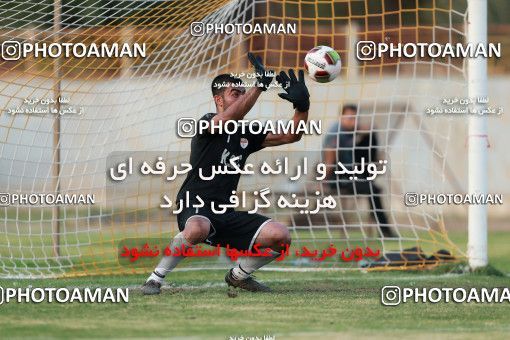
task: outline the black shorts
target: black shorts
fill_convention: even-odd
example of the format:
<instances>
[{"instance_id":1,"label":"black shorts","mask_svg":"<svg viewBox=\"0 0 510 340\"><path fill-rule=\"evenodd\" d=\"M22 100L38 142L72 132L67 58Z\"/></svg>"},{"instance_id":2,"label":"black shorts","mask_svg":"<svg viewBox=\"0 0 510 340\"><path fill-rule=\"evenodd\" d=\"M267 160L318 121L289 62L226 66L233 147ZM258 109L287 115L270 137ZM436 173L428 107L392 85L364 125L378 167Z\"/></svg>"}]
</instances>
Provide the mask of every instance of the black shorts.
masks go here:
<instances>
[{"instance_id":1,"label":"black shorts","mask_svg":"<svg viewBox=\"0 0 510 340\"><path fill-rule=\"evenodd\" d=\"M257 236L264 225L272 219L258 214L250 214L244 211L236 211L233 209L228 209L224 214L216 214L209 209L205 208L185 208L177 217L179 231L183 231L189 218L196 216L201 216L210 221L210 231L208 237L204 242L213 246L219 245L223 247L229 246L239 250L250 250L254 243Z\"/></svg>"}]
</instances>

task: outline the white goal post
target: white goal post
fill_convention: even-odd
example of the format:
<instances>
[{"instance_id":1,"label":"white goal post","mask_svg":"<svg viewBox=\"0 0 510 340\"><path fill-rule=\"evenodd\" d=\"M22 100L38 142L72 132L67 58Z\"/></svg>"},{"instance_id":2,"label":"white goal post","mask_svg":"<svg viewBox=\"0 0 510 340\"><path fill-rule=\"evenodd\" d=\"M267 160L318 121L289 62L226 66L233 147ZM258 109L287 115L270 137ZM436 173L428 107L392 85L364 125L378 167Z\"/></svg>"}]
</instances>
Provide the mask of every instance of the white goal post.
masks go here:
<instances>
[{"instance_id":1,"label":"white goal post","mask_svg":"<svg viewBox=\"0 0 510 340\"><path fill-rule=\"evenodd\" d=\"M489 143L487 123L487 116L471 116L469 120L468 152L469 164L469 194L487 194L488 188L488 159L487 155ZM473 269L488 266L487 226L487 205L470 205L468 219L468 255L470 267ZM487 45L487 0L468 0L468 35L467 33L468 43ZM482 57L468 59L468 66L469 98L488 97L487 84L487 59Z\"/></svg>"}]
</instances>

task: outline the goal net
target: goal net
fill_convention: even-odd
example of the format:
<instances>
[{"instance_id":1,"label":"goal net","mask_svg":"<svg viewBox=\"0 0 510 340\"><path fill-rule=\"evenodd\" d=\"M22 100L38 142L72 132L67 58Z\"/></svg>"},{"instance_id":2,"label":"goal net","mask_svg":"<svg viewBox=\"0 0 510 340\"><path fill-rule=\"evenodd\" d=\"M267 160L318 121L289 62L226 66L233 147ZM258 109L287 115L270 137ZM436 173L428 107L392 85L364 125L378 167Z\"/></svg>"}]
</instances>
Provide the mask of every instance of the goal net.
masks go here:
<instances>
[{"instance_id":1,"label":"goal net","mask_svg":"<svg viewBox=\"0 0 510 340\"><path fill-rule=\"evenodd\" d=\"M268 69L303 68L304 55L315 46L326 44L340 53L343 71L336 80L325 84L306 78L311 97L310 119L322 121L322 135L306 136L296 143L264 150L250 157L253 162L286 158L295 164L307 156L310 165L323 161L327 151L342 148L343 154L355 155L355 146L337 146L339 113L343 106L354 104L358 109L357 122L351 134L355 141L370 136L363 150L377 151L377 160L388 160L386 173L377 177L367 190L338 190L339 184L318 181L309 173L292 182L270 176L242 177L238 190L254 191L269 188L273 204L281 194L312 201L332 194L337 207L312 214L274 205L259 212L290 227L293 242L288 260L273 263L273 268L360 268L378 260L378 269L403 269L438 265L436 251L444 250L458 261L466 255L450 240L442 205L416 205L405 201L406 193L457 191L459 185L449 161L464 162L454 151L463 153L464 125L448 117L427 114L427 108L442 106L441 99L466 95L466 66L461 58L378 58L360 61L355 51L358 41L405 43L452 43L465 41L466 1L344 1L198 0L176 1L41 0L0 2L0 41L25 43L146 44L146 55L129 58L62 57L16 56L16 51L4 47L0 67L0 185L2 196L0 211L0 277L35 277L146 273L153 267L154 258L134 262L120 255L125 247L167 244L178 231L175 215L160 207L164 195L174 199L184 177L169 181L163 176L142 176L138 173L121 182L111 180L108 170L131 157L133 164L154 163L160 156L168 167L189 161L190 139L177 136L177 120L216 111L210 92L211 80L220 73L250 73L247 51L261 56ZM246 119L287 120L293 116L291 106L276 95L282 89L273 88L262 94ZM191 23L211 24L295 25L296 33L284 34L202 32ZM224 255L214 258L196 258L183 261L181 268L212 268L228 266L232 259ZM32 194L90 195L94 202L58 202L24 199ZM348 258L357 247L379 251L380 256L360 261L340 257L342 249ZM304 247L319 254L333 245L339 253L321 260L295 254ZM394 235L384 235L381 221Z\"/></svg>"}]
</instances>

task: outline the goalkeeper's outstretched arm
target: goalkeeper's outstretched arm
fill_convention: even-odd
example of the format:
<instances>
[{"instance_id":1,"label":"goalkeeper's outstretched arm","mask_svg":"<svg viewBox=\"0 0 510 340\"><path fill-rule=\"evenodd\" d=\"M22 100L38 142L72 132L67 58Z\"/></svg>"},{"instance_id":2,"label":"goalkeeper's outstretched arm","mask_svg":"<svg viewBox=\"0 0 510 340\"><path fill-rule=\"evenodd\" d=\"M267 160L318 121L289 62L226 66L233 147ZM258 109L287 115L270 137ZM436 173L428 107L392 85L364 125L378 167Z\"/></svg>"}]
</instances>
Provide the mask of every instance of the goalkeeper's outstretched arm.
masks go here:
<instances>
[{"instance_id":1,"label":"goalkeeper's outstretched arm","mask_svg":"<svg viewBox=\"0 0 510 340\"><path fill-rule=\"evenodd\" d=\"M310 103L309 98L309 93L304 80L304 73L301 69L298 73L298 77L297 79L295 73L291 68L288 73L288 75L282 71L276 78L277 81L282 84L290 84L283 89L287 92L278 94L282 98L292 103L295 109L293 120L294 126L298 126L301 121L307 122ZM298 133L289 133L283 134L268 134L263 143L262 144L263 147L274 146L292 143L299 141L302 136L302 132Z\"/></svg>"}]
</instances>

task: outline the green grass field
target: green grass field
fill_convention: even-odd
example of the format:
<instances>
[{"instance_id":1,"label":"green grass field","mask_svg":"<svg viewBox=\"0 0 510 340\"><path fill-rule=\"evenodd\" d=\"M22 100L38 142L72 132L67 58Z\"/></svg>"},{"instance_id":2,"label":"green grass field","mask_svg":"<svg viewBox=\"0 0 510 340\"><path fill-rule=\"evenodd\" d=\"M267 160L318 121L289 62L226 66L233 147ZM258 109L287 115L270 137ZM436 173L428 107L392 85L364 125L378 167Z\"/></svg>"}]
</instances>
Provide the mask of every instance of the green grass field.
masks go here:
<instances>
[{"instance_id":1,"label":"green grass field","mask_svg":"<svg viewBox=\"0 0 510 340\"><path fill-rule=\"evenodd\" d=\"M363 273L358 271L300 272L285 272L263 271L256 276L271 286L275 292L268 294L240 292L236 298L229 298L223 281L224 271L195 271L175 272L167 279L170 284L160 296L142 296L138 288L145 276L86 277L71 279L20 280L0 280L1 287L76 287L132 287L128 304L58 304L54 303L26 304L9 303L0 306L0 338L44 338L51 337L72 338L183 337L227 339L231 336L260 337L271 335L278 339L293 338L306 339L315 337L326 338L431 338L470 339L480 338L503 339L510 335L510 304L407 303L396 307L383 306L380 301L380 288L386 285L397 285L403 287L510 287L510 261L508 261L510 238L510 232L492 232L489 239L490 260L492 265L506 275L500 276L483 273L453 274L444 268L432 271ZM465 245L466 239L459 233L453 240L460 245Z\"/></svg>"}]
</instances>

